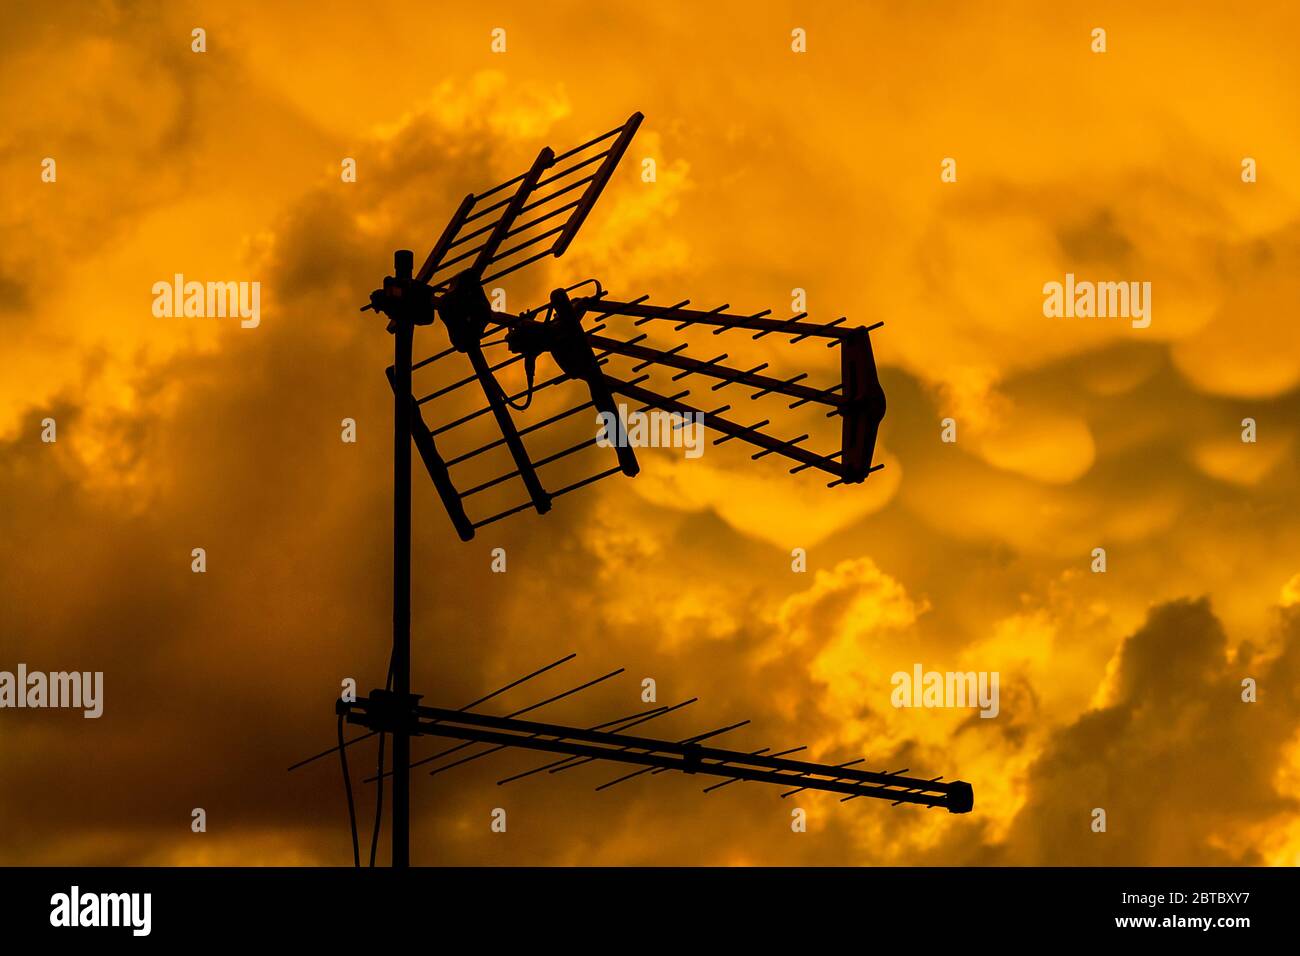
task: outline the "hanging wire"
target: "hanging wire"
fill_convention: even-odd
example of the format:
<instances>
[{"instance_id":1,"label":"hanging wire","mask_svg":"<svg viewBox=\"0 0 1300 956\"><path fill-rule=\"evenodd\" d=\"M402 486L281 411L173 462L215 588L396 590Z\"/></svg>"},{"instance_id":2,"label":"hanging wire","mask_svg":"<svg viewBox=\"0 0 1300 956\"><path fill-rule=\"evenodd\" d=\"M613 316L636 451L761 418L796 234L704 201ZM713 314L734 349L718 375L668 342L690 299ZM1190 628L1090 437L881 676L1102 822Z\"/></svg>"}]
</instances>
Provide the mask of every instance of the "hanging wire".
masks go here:
<instances>
[{"instance_id":1,"label":"hanging wire","mask_svg":"<svg viewBox=\"0 0 1300 956\"><path fill-rule=\"evenodd\" d=\"M383 786L385 735L380 734L377 768L378 775L375 814L369 862L369 868L375 868L377 851L381 827L383 804L384 784Z\"/></svg>"},{"instance_id":2,"label":"hanging wire","mask_svg":"<svg viewBox=\"0 0 1300 956\"><path fill-rule=\"evenodd\" d=\"M343 733L344 715L340 713L338 719L338 737L341 762L348 808L355 867L360 868L360 857L356 816L350 776L348 769L346 750Z\"/></svg>"},{"instance_id":3,"label":"hanging wire","mask_svg":"<svg viewBox=\"0 0 1300 956\"><path fill-rule=\"evenodd\" d=\"M379 736L378 757L377 762L376 805L369 864L370 868L375 868L377 851L381 827L384 789L384 769L385 735L382 731ZM392 690L393 670L392 657L390 653L390 660L385 688L388 692Z\"/></svg>"},{"instance_id":4,"label":"hanging wire","mask_svg":"<svg viewBox=\"0 0 1300 956\"><path fill-rule=\"evenodd\" d=\"M511 408L517 411L525 411L530 407L534 392L535 374L535 357L525 360L525 368L527 387L524 400L522 405L517 405L506 393L504 389L494 375L489 376L492 385L496 390L501 401ZM550 322L549 312L546 322Z\"/></svg>"}]
</instances>

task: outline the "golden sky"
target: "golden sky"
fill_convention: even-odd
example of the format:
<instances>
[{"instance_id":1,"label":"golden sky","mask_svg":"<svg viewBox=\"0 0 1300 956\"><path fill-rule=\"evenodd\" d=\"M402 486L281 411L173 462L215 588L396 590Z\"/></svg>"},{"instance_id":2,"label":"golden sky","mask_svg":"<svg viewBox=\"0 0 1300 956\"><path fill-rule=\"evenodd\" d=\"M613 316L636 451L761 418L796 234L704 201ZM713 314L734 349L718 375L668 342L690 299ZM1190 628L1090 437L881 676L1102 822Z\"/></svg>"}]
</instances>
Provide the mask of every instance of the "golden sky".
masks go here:
<instances>
[{"instance_id":1,"label":"golden sky","mask_svg":"<svg viewBox=\"0 0 1300 956\"><path fill-rule=\"evenodd\" d=\"M544 716L579 724L640 709L640 678L655 677L662 703L700 696L678 719L646 725L671 738L751 718L724 742L737 748L808 746L812 758L971 781L976 811L960 816L803 793L809 832L790 832L791 801L752 783L704 796L699 782L664 774L593 793L617 772L592 768L495 787L495 780L544 760L508 754L414 783L414 860L427 864L1300 864L1300 330L1300 161L1296 9L1289 3L519 3L67 3L0 12L0 538L0 670L103 670L106 712L0 711L0 863L348 863L350 850L337 763L286 774L287 764L330 743L340 679L382 685L389 629L390 347L380 321L356 311L402 247L425 254L461 196L519 173L545 144L563 150L642 111L647 120L570 253L505 283L512 311L539 302L551 287L595 275L618 294L787 313L793 288L805 289L813 319L887 324L872 336L889 405L877 454L887 467L862 486L834 488L728 443L689 463L668 451L643 451L644 470L458 542L422 472L415 480L414 685L430 702L454 707L570 651L579 658L507 702L517 707L622 665L626 675ZM890 707L890 674L913 667L1000 672L1000 715ZM174 276L261 283L261 324L153 316L151 287ZM1152 323L1043 317L1043 284L1065 277L1152 283ZM784 349L766 339L754 353L795 374ZM508 809L508 833L489 832L492 808ZM488 571L494 547L510 556L506 575ZM358 422L357 444L339 441L342 418ZM808 549L808 573L790 571L794 547ZM207 810L208 833L190 832L193 807ZM207 549L207 573L190 572L193 547ZM1240 701L1244 677L1258 681L1258 703ZM958 442L940 442L942 419L956 419ZM1090 831L1094 807L1107 809L1107 833ZM1107 573L1089 570L1095 547L1107 549ZM791 52L792 29L807 30L807 53ZM957 182L940 182L943 158L956 159ZM358 781L375 753L353 748ZM40 441L44 418L57 420L57 443ZM356 159L357 182L340 181L343 158ZM1245 417L1257 421L1258 442L1240 441Z\"/></svg>"}]
</instances>

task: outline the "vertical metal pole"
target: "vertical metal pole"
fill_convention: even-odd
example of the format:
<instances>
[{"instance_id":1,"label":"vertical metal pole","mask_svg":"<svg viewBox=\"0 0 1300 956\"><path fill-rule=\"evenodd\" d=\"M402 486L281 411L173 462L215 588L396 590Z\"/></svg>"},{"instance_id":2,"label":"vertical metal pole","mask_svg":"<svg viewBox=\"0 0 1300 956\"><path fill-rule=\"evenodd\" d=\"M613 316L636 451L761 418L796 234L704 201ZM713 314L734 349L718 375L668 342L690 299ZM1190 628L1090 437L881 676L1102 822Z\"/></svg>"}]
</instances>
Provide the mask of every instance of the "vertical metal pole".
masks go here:
<instances>
[{"instance_id":1,"label":"vertical metal pole","mask_svg":"<svg viewBox=\"0 0 1300 956\"><path fill-rule=\"evenodd\" d=\"M394 550L393 573L393 691L402 710L402 723L393 734L392 867L403 868L409 867L409 814L410 736L405 723L405 710L410 692L410 566L411 530L411 394L413 331L411 317L404 314L394 320L394 419L393 538ZM410 280L413 272L413 253L402 249L394 254L394 277L400 280Z\"/></svg>"}]
</instances>

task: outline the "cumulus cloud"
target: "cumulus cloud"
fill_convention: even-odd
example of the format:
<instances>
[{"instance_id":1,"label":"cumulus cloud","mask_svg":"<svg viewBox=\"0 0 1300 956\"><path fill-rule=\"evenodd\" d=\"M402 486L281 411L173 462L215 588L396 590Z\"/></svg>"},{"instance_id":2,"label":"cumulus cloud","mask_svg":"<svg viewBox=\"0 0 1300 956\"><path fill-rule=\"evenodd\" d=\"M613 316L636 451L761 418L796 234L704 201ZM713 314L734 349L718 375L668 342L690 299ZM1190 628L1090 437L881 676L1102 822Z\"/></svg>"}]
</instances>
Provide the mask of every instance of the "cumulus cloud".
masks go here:
<instances>
[{"instance_id":1,"label":"cumulus cloud","mask_svg":"<svg viewBox=\"0 0 1300 956\"><path fill-rule=\"evenodd\" d=\"M1263 846L1257 838L1260 827L1288 825L1297 810L1294 783L1279 789L1279 769L1291 766L1300 711L1294 690L1300 658L1300 618L1288 611L1279 619L1276 650L1266 655L1247 647L1231 654L1226 636L1207 599L1178 601L1155 608L1143 626L1123 643L1117 658L1110 702L1055 733L1029 771L1029 797L997 859L1003 862L1040 865L1070 864L1113 865L1140 859L1171 865L1232 865L1295 862L1296 844ZM1242 702L1244 679L1252 678L1260 688L1258 703ZM1106 810L1106 833L1092 832L1093 808Z\"/></svg>"}]
</instances>

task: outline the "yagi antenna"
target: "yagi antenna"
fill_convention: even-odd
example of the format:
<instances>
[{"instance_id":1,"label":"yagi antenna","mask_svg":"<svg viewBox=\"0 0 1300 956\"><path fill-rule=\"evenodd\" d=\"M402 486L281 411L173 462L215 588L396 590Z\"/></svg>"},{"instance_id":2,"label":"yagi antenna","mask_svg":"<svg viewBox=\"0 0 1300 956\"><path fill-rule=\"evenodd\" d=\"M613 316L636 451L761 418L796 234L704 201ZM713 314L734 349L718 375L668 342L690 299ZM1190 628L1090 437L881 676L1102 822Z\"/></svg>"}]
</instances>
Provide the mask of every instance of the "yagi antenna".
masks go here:
<instances>
[{"instance_id":1,"label":"yagi antenna","mask_svg":"<svg viewBox=\"0 0 1300 956\"><path fill-rule=\"evenodd\" d=\"M479 528L525 510L546 514L555 498L617 473L634 478L640 470L618 399L632 400L636 411L657 410L679 421L698 421L718 445L735 440L754 447L754 459L775 455L792 463L792 474L813 468L830 477L830 486L860 483L882 466L873 462L876 437L886 404L874 361L869 328L808 322L802 315L784 319L730 313L725 306L708 312L686 308L684 303L665 306L612 300L604 293L570 298L570 289L556 289L545 307L510 316L496 314L492 320L505 332L491 339L514 356L492 365L472 354L473 370L437 387L413 395L413 440L461 539L470 540ZM642 326L655 322L660 341L694 326L711 331L710 344L725 332L748 331L750 342L772 335L784 345L809 341L838 349L836 376L822 384L811 384L808 371L789 376L773 376L767 362L733 362L727 352L692 355L685 340L670 348L653 346ZM547 483L541 469L599 443L596 437L569 446L560 454L531 455L524 438L582 411L600 413L619 430L609 437L615 459L584 479ZM818 433L829 431L832 445L819 450L809 445L810 431L777 431L772 418L756 414L755 400L767 398L772 414L788 420L791 411L809 406L838 421L838 427L808 426ZM567 383L583 386L568 408L520 425L513 420L518 401ZM443 456L439 443L490 413L502 427L500 433L460 454ZM466 501L503 483L521 484L526 500L505 503L504 508L471 518ZM479 456L505 446L511 455L502 473L461 481L458 475ZM465 411L454 400L459 389L481 385L488 404ZM496 375L523 361L527 382L512 390L505 387ZM453 346L416 365L420 371L459 353ZM538 378L535 364L543 354L551 358L548 374ZM424 411L449 410L431 429ZM630 326L623 338L607 334L618 320ZM659 391L651 378L664 379Z\"/></svg>"},{"instance_id":2,"label":"yagi antenna","mask_svg":"<svg viewBox=\"0 0 1300 956\"><path fill-rule=\"evenodd\" d=\"M571 653L457 709L418 706L407 712L393 692L377 690L353 702L340 701L335 705L341 721L370 731L290 766L291 771L391 729L395 720L406 717L412 735L459 741L412 762L409 769L431 765L429 776L439 775L506 750L532 751L561 757L497 780L499 786L544 773L556 774L599 761L641 768L601 783L594 788L603 791L648 773L676 772L722 779L703 788L705 794L739 782L760 782L785 787L782 798L807 790L835 793L844 801L863 797L966 814L973 806L973 790L967 782L905 776L909 770L876 771L860 768L864 757L832 765L789 757L807 748L801 746L773 752L768 747L746 751L718 747L710 741L750 724L747 719L673 740L628 733L634 728L685 709L699 699L652 707L584 727L523 717L624 674L622 667L502 715L482 714L477 707L577 657ZM396 769L367 778L365 784L398 774Z\"/></svg>"},{"instance_id":3,"label":"yagi antenna","mask_svg":"<svg viewBox=\"0 0 1300 956\"><path fill-rule=\"evenodd\" d=\"M546 303L513 315L493 310L484 286L548 257L562 256L591 212L643 119L635 112L625 123L563 153L544 148L526 171L483 192L465 196L418 270L411 251L395 252L393 272L362 309L384 313L394 337L394 362L387 372L394 397L394 535L393 647L387 686L353 702L338 702L339 744L308 760L338 751L348 781L346 747L375 735L380 737L378 783L392 776L392 864L409 864L409 770L475 744L490 745L479 757L505 749L537 750L562 757L536 770L553 773L596 760L640 767L599 790L639 775L672 771L724 778L705 792L748 780L839 793L847 800L868 797L968 812L973 800L970 784L858 769L856 760L832 767L788 758L795 750L742 752L716 748L703 742L740 724L674 742L625 732L676 708L659 708L585 729L522 719L524 711L489 717L468 706L455 711L422 705L410 688L410 448L414 444L460 539L467 541L482 527L526 511L546 514L556 499L616 474L635 478L640 469L629 431L630 412L661 412L674 432L698 424L717 446L735 441L754 449L752 459L783 458L792 473L819 470L832 486L859 484L882 466L872 459L886 401L877 374L868 327L810 321L804 312L789 317L691 308L689 301L660 305L612 298L595 278L552 291ZM825 347L792 376L770 368L776 353L791 355L799 345ZM446 335L429 356L413 362L414 329L436 321ZM445 751L411 762L412 736L432 736L461 741ZM393 768L383 772L383 739L393 735ZM576 470L574 461L601 455L594 472ZM581 426L594 412L604 424L596 436ZM344 723L368 728L361 737L343 740ZM710 350L700 354L686 330L702 337ZM591 685L584 685L523 710L533 710ZM476 757L468 755L433 771L442 772ZM543 673L539 670L489 697ZM360 861L353 811L354 851Z\"/></svg>"},{"instance_id":4,"label":"yagi antenna","mask_svg":"<svg viewBox=\"0 0 1300 956\"><path fill-rule=\"evenodd\" d=\"M743 751L720 748L707 742L749 724L748 719L671 741L629 733L634 727L675 712L694 702L694 698L675 705L654 707L583 728L518 716L533 711L621 674L621 669L502 717L464 708L415 707L414 734L462 742L414 762L412 768L459 755L429 770L432 776L506 750L525 750L565 757L497 781L501 785L545 772L553 774L597 761L635 766L650 774L670 771L720 778L726 783L748 781L795 787L784 795L807 789L839 794L844 799L866 797L963 813L970 811L974 799L969 783L904 776L906 769L885 772L859 769L862 758L834 765L791 759L787 755L803 748L772 753L767 750ZM394 703L391 695L378 691L351 704L339 703L336 707L348 723L373 730L386 726ZM601 791L633 778L631 774L596 786ZM464 754L466 747L486 743L487 748Z\"/></svg>"}]
</instances>

